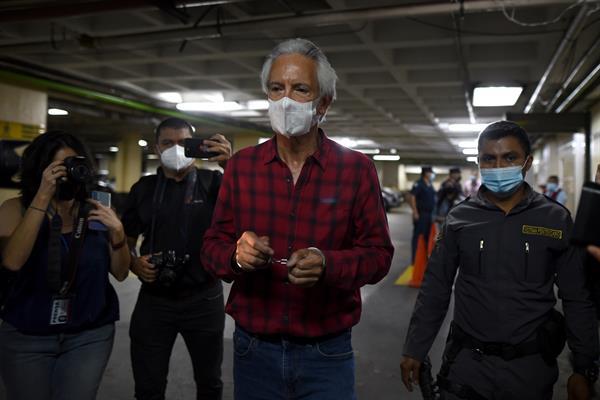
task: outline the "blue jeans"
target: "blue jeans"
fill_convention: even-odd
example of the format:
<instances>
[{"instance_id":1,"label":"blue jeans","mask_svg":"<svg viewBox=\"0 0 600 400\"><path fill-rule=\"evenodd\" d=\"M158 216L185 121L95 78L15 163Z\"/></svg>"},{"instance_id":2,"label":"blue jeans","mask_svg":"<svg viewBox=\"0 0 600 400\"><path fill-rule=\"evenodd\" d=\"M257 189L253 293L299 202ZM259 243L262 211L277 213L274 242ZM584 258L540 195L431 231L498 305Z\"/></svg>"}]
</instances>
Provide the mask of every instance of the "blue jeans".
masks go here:
<instances>
[{"instance_id":1,"label":"blue jeans","mask_svg":"<svg viewBox=\"0 0 600 400\"><path fill-rule=\"evenodd\" d=\"M277 342L260 340L237 327L234 333L234 400L355 400L354 373L355 369L350 330L330 339L312 344L296 344L284 339Z\"/></svg>"},{"instance_id":2,"label":"blue jeans","mask_svg":"<svg viewBox=\"0 0 600 400\"><path fill-rule=\"evenodd\" d=\"M92 400L96 398L97 391L112 349L115 329L113 323L75 334L65 334L42 336L25 335L4 321L0 327L0 374L6 388L8 400Z\"/></svg>"}]
</instances>

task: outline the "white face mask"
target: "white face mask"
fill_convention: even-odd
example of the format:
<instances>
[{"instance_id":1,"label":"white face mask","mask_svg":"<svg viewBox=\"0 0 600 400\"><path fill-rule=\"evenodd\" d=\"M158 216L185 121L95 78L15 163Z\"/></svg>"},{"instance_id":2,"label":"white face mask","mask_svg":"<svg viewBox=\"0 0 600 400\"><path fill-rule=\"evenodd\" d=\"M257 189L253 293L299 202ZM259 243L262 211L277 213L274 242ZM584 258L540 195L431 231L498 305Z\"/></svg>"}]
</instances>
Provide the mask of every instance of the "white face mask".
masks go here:
<instances>
[{"instance_id":1,"label":"white face mask","mask_svg":"<svg viewBox=\"0 0 600 400\"><path fill-rule=\"evenodd\" d=\"M161 162L163 166L171 170L179 171L187 167L193 163L194 159L185 156L185 148L177 144L165 150L161 154Z\"/></svg>"},{"instance_id":2,"label":"white face mask","mask_svg":"<svg viewBox=\"0 0 600 400\"><path fill-rule=\"evenodd\" d=\"M309 102L301 103L287 97L281 99L276 101L269 99L269 114L271 125L273 130L287 137L300 136L308 133L313 126L319 124L319 117L316 112L316 108L319 102L319 99Z\"/></svg>"}]
</instances>

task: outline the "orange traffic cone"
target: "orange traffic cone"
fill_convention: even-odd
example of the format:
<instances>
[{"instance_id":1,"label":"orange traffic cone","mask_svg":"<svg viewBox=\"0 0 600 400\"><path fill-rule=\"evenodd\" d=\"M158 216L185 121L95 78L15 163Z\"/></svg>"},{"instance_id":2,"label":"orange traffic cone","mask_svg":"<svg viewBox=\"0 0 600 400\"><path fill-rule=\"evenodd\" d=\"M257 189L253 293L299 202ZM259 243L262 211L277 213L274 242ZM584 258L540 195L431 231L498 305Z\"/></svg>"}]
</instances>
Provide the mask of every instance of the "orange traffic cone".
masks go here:
<instances>
[{"instance_id":1,"label":"orange traffic cone","mask_svg":"<svg viewBox=\"0 0 600 400\"><path fill-rule=\"evenodd\" d=\"M417 248L415 256L413 274L411 281L409 283L409 287L419 288L421 285L423 279L428 258L427 251L425 244L425 240L423 235L419 235Z\"/></svg>"},{"instance_id":2,"label":"orange traffic cone","mask_svg":"<svg viewBox=\"0 0 600 400\"><path fill-rule=\"evenodd\" d=\"M431 254L435 246L437 235L437 227L435 223L432 223L430 231L428 240L427 253L428 257L432 255Z\"/></svg>"}]
</instances>

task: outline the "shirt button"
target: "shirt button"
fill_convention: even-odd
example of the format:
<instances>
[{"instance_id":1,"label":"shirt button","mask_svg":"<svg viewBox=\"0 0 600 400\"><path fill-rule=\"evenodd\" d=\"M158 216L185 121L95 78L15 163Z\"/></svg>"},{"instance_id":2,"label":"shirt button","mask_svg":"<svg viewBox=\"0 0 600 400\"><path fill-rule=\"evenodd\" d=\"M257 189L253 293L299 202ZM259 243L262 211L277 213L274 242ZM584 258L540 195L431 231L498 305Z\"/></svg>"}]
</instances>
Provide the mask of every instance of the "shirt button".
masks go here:
<instances>
[{"instance_id":1,"label":"shirt button","mask_svg":"<svg viewBox=\"0 0 600 400\"><path fill-rule=\"evenodd\" d=\"M288 251L291 251L292 250L292 246L288 246Z\"/></svg>"}]
</instances>

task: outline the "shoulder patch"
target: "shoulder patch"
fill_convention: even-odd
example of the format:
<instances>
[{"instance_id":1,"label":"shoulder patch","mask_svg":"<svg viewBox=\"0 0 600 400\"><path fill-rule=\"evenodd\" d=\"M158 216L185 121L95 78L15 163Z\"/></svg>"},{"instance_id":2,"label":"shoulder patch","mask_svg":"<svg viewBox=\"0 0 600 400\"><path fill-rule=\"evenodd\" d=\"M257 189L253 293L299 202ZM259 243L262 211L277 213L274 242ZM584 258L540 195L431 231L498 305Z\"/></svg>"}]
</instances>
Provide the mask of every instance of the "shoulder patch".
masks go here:
<instances>
[{"instance_id":1,"label":"shoulder patch","mask_svg":"<svg viewBox=\"0 0 600 400\"><path fill-rule=\"evenodd\" d=\"M540 227L528 225L522 225L522 233L527 235L543 236L559 240L563 239L563 231L561 230L552 229L544 227Z\"/></svg>"}]
</instances>

